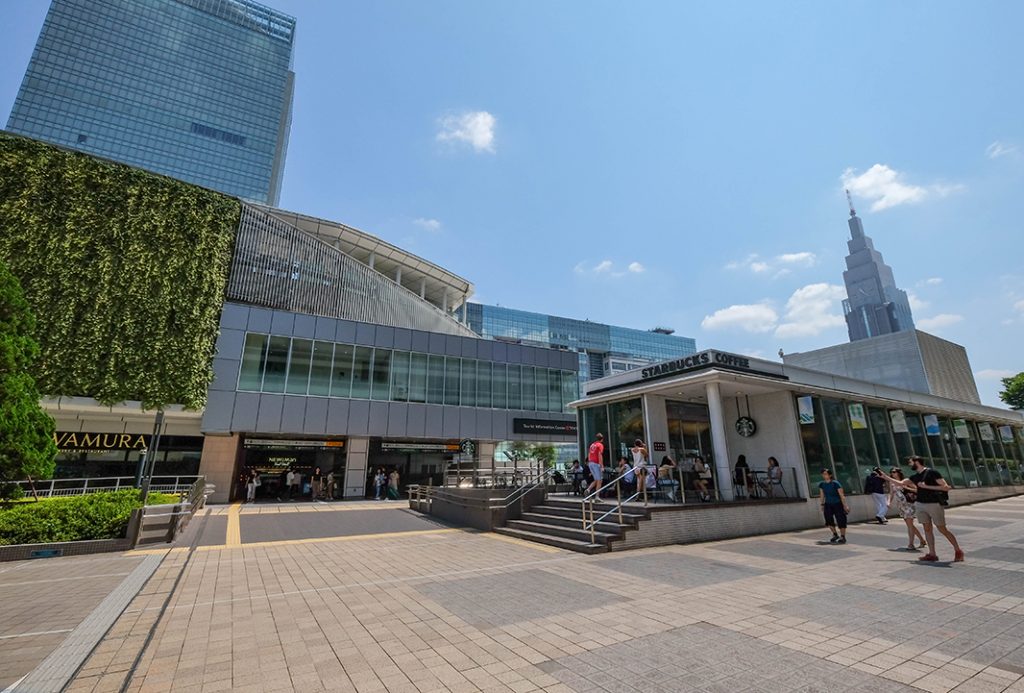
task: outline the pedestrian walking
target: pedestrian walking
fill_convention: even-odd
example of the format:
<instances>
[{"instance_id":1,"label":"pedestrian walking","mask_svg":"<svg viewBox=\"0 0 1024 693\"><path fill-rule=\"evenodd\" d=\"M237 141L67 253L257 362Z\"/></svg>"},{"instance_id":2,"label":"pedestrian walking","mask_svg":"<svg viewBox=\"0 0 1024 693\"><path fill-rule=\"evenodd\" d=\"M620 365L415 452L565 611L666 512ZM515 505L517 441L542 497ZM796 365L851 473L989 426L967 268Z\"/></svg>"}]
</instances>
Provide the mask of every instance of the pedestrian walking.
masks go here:
<instances>
[{"instance_id":1,"label":"pedestrian walking","mask_svg":"<svg viewBox=\"0 0 1024 693\"><path fill-rule=\"evenodd\" d=\"M375 495L374 500L382 500L382 496L386 482L385 472L383 468L379 467L374 476L373 485L374 483Z\"/></svg>"},{"instance_id":2,"label":"pedestrian walking","mask_svg":"<svg viewBox=\"0 0 1024 693\"><path fill-rule=\"evenodd\" d=\"M322 488L323 476L320 467L316 467L311 477L311 496L313 500L318 500L322 494Z\"/></svg>"},{"instance_id":3,"label":"pedestrian walking","mask_svg":"<svg viewBox=\"0 0 1024 693\"><path fill-rule=\"evenodd\" d=\"M819 497L824 516L825 524L831 530L832 536L829 543L846 544L847 515L849 508L842 485L839 481L835 480L830 470L824 468L821 472L823 480L818 484L820 492Z\"/></svg>"},{"instance_id":4,"label":"pedestrian walking","mask_svg":"<svg viewBox=\"0 0 1024 693\"><path fill-rule=\"evenodd\" d=\"M398 470L395 467L388 476L387 500L399 500L399 483L400 479Z\"/></svg>"},{"instance_id":5,"label":"pedestrian walking","mask_svg":"<svg viewBox=\"0 0 1024 693\"><path fill-rule=\"evenodd\" d=\"M890 472L890 477L894 481L890 481L889 506L897 511L906 523L908 535L907 551L915 551L927 545L925 538L915 524L915 497L912 491L903 488L900 483L906 478L899 467L893 467ZM919 546L915 547L915 539L919 540Z\"/></svg>"},{"instance_id":6,"label":"pedestrian walking","mask_svg":"<svg viewBox=\"0 0 1024 693\"><path fill-rule=\"evenodd\" d=\"M293 500L297 489L298 479L296 474L292 468L289 468L286 475L287 494L288 500Z\"/></svg>"},{"instance_id":7,"label":"pedestrian walking","mask_svg":"<svg viewBox=\"0 0 1024 693\"><path fill-rule=\"evenodd\" d=\"M892 483L899 483L905 489L912 491L916 494L915 511L916 517L922 523L929 552L922 556L918 560L929 562L939 561L934 536L935 528L950 542L954 550L953 562L964 562L965 556L955 536L946 526L944 507L948 502L949 484L937 471L926 466L923 459L916 455L908 458L909 465L915 473L908 479L898 481L892 478L887 479Z\"/></svg>"},{"instance_id":8,"label":"pedestrian walking","mask_svg":"<svg viewBox=\"0 0 1024 693\"><path fill-rule=\"evenodd\" d=\"M605 447L603 441L603 433L596 433L595 440L589 447L588 452L587 464L592 477L592 482L587 486L584 496L590 495L591 491L594 490L599 492L603 483L603 458Z\"/></svg>"},{"instance_id":9,"label":"pedestrian walking","mask_svg":"<svg viewBox=\"0 0 1024 693\"><path fill-rule=\"evenodd\" d=\"M333 469L326 475L326 498L333 501L334 497L336 483Z\"/></svg>"},{"instance_id":10,"label":"pedestrian walking","mask_svg":"<svg viewBox=\"0 0 1024 693\"><path fill-rule=\"evenodd\" d=\"M246 498L247 502L255 502L256 489L259 484L259 476L257 471L253 470L248 477L246 485Z\"/></svg>"},{"instance_id":11,"label":"pedestrian walking","mask_svg":"<svg viewBox=\"0 0 1024 693\"><path fill-rule=\"evenodd\" d=\"M886 516L888 511L889 503L889 499L886 493L885 485L885 481L881 475L881 471L871 470L867 476L864 485L864 492L872 497L875 507L875 519L878 524L887 524Z\"/></svg>"}]
</instances>

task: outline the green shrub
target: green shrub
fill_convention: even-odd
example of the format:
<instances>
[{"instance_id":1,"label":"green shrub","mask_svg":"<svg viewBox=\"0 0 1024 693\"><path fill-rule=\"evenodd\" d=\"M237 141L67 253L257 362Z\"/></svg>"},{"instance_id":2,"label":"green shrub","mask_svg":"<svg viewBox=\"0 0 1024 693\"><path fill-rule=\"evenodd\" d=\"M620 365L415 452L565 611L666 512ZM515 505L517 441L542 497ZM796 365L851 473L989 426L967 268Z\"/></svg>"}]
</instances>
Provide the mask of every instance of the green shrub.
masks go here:
<instances>
[{"instance_id":1,"label":"green shrub","mask_svg":"<svg viewBox=\"0 0 1024 693\"><path fill-rule=\"evenodd\" d=\"M52 498L36 502L28 500L0 508L0 545L43 543L118 538L125 536L132 510L141 506L139 491L132 489L113 492L89 494L81 496ZM155 493L148 496L147 504L178 503L177 495Z\"/></svg>"}]
</instances>

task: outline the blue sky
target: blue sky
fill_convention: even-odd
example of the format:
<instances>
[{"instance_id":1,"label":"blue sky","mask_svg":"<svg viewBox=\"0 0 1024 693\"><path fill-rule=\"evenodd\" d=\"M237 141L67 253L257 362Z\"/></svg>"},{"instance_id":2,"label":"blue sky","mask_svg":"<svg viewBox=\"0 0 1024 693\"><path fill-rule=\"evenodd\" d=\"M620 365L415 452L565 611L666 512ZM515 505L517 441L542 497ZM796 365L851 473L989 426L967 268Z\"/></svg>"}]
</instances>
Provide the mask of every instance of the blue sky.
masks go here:
<instances>
[{"instance_id":1,"label":"blue sky","mask_svg":"<svg viewBox=\"0 0 1024 693\"><path fill-rule=\"evenodd\" d=\"M912 293L917 326L967 346L984 402L997 405L998 376L1024 370L1024 266L1021 259L1024 168L1024 94L1019 90L1024 4L1016 2L644 2L556 1L524 3L275 0L269 4L298 18L295 105L282 206L361 227L467 277L481 301L641 328L666 325L706 346L768 356L847 341L839 300L848 231L844 183L854 189L856 208L901 286ZM0 112L8 114L48 4L41 0L7 3L0 47Z\"/></svg>"}]
</instances>

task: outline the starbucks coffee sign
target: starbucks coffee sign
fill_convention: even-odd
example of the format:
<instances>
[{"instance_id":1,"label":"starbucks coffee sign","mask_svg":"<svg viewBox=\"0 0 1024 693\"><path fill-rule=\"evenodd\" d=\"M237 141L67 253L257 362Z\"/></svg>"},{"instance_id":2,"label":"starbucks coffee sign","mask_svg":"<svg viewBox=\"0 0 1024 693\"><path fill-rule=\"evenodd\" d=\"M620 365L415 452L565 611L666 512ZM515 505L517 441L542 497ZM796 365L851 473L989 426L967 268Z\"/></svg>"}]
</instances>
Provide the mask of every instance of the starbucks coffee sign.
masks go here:
<instances>
[{"instance_id":1,"label":"starbucks coffee sign","mask_svg":"<svg viewBox=\"0 0 1024 693\"><path fill-rule=\"evenodd\" d=\"M711 350L706 350L686 357L672 360L646 367L641 370L641 380L646 380L654 378L690 372L715 367L737 370L751 370L749 358L733 354Z\"/></svg>"}]
</instances>

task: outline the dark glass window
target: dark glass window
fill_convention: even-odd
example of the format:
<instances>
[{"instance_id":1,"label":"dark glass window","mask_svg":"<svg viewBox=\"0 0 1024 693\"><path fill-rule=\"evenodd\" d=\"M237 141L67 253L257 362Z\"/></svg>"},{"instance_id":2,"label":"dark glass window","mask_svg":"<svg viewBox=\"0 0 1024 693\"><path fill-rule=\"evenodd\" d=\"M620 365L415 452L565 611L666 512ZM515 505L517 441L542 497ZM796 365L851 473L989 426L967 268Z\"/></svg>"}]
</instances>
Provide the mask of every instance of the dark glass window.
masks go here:
<instances>
[{"instance_id":1,"label":"dark glass window","mask_svg":"<svg viewBox=\"0 0 1024 693\"><path fill-rule=\"evenodd\" d=\"M293 339L292 343L286 390L287 394L307 395L313 341L303 339Z\"/></svg>"},{"instance_id":2,"label":"dark glass window","mask_svg":"<svg viewBox=\"0 0 1024 693\"><path fill-rule=\"evenodd\" d=\"M266 361L262 392L279 393L284 391L287 370L290 338L273 336L269 340L269 346Z\"/></svg>"},{"instance_id":3,"label":"dark glass window","mask_svg":"<svg viewBox=\"0 0 1024 693\"><path fill-rule=\"evenodd\" d=\"M241 366L238 389L260 392L262 385L264 360L266 356L266 350L269 339L267 335L248 333L246 337Z\"/></svg>"}]
</instances>

